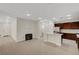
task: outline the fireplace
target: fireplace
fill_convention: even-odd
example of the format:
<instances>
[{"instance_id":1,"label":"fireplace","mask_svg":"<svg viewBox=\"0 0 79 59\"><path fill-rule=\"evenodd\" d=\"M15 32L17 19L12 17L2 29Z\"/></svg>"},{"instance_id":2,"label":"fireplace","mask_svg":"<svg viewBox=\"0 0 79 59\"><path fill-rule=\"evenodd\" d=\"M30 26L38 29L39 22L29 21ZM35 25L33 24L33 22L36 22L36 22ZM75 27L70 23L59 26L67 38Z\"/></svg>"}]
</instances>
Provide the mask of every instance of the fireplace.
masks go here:
<instances>
[{"instance_id":1,"label":"fireplace","mask_svg":"<svg viewBox=\"0 0 79 59\"><path fill-rule=\"evenodd\" d=\"M32 34L25 34L25 40L31 40L33 36Z\"/></svg>"}]
</instances>

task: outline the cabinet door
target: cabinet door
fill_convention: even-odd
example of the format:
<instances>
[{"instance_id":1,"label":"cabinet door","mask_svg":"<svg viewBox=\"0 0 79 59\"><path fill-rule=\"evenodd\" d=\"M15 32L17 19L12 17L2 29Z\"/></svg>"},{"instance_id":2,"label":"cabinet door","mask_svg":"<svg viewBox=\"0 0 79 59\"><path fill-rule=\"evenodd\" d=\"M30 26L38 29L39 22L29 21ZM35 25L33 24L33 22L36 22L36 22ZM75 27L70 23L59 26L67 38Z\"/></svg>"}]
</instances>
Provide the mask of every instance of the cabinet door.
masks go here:
<instances>
[{"instance_id":1,"label":"cabinet door","mask_svg":"<svg viewBox=\"0 0 79 59\"><path fill-rule=\"evenodd\" d=\"M72 23L72 29L79 29L79 22L74 22L76 23Z\"/></svg>"},{"instance_id":2,"label":"cabinet door","mask_svg":"<svg viewBox=\"0 0 79 59\"><path fill-rule=\"evenodd\" d=\"M62 37L62 38L72 40L76 40L77 38L76 39L76 34L64 33Z\"/></svg>"},{"instance_id":3,"label":"cabinet door","mask_svg":"<svg viewBox=\"0 0 79 59\"><path fill-rule=\"evenodd\" d=\"M73 26L69 23L64 23L63 25L63 29L69 29Z\"/></svg>"},{"instance_id":4,"label":"cabinet door","mask_svg":"<svg viewBox=\"0 0 79 59\"><path fill-rule=\"evenodd\" d=\"M56 28L57 26L60 27L62 29L79 29L79 22L69 22L67 23L55 24Z\"/></svg>"}]
</instances>

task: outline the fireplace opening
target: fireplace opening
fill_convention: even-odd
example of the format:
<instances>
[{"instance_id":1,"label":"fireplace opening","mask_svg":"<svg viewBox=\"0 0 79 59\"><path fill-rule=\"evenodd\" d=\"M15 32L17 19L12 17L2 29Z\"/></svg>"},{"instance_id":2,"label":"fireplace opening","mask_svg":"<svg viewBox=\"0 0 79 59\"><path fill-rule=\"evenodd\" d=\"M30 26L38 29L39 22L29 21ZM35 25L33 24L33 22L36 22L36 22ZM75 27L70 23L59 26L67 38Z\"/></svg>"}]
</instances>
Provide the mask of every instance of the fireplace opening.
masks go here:
<instances>
[{"instance_id":1,"label":"fireplace opening","mask_svg":"<svg viewBox=\"0 0 79 59\"><path fill-rule=\"evenodd\" d=\"M30 32L30 34L25 34L25 40L30 40L34 37L33 36Z\"/></svg>"}]
</instances>

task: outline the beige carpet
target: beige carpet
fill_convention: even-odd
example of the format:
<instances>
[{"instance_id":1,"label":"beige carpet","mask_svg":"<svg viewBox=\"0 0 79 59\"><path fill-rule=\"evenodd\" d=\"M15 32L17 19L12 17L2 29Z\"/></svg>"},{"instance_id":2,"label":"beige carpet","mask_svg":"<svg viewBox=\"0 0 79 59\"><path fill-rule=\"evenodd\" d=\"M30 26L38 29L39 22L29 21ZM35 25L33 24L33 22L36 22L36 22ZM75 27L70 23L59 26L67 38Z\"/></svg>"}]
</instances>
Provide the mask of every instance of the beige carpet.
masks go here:
<instances>
[{"instance_id":1,"label":"beige carpet","mask_svg":"<svg viewBox=\"0 0 79 59\"><path fill-rule=\"evenodd\" d=\"M12 42L11 40L10 42L8 41L9 42L2 45L0 45L0 54L3 55L78 55L79 53L77 49L77 48L72 47L65 45L65 44L60 47L59 47L54 44L48 42L44 42L40 40L35 39L31 40L15 43L14 41Z\"/></svg>"},{"instance_id":2,"label":"beige carpet","mask_svg":"<svg viewBox=\"0 0 79 59\"><path fill-rule=\"evenodd\" d=\"M7 37L0 37L0 46L5 45L9 43L11 43L16 42L9 36L5 36Z\"/></svg>"}]
</instances>

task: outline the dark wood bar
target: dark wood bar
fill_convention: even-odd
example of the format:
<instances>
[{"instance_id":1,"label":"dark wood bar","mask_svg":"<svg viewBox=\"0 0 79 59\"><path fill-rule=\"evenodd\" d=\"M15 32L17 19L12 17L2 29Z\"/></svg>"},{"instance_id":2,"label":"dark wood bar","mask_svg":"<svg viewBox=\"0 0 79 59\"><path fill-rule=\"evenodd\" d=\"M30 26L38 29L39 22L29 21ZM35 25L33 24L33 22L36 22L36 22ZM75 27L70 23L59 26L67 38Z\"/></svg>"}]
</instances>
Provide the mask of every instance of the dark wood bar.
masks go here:
<instances>
[{"instance_id":1,"label":"dark wood bar","mask_svg":"<svg viewBox=\"0 0 79 59\"><path fill-rule=\"evenodd\" d=\"M79 38L77 38L76 34L68 33L63 33L62 38L63 39L73 40L77 43L78 51L79 49ZM63 41L63 40L62 39L62 41Z\"/></svg>"},{"instance_id":2,"label":"dark wood bar","mask_svg":"<svg viewBox=\"0 0 79 59\"><path fill-rule=\"evenodd\" d=\"M65 23L59 23L55 24L55 27L60 27L60 30L65 29L65 30L68 29L74 29L72 30L77 29L79 29L79 22L69 22ZM62 33L63 35L62 34L62 39L65 39L72 40L76 42L77 44L78 50L79 48L79 38L77 38L77 34L79 33ZM62 41L63 41L64 40L62 40Z\"/></svg>"},{"instance_id":3,"label":"dark wood bar","mask_svg":"<svg viewBox=\"0 0 79 59\"><path fill-rule=\"evenodd\" d=\"M63 33L62 38L67 39L73 40L77 40L77 38L76 34L68 33Z\"/></svg>"}]
</instances>

